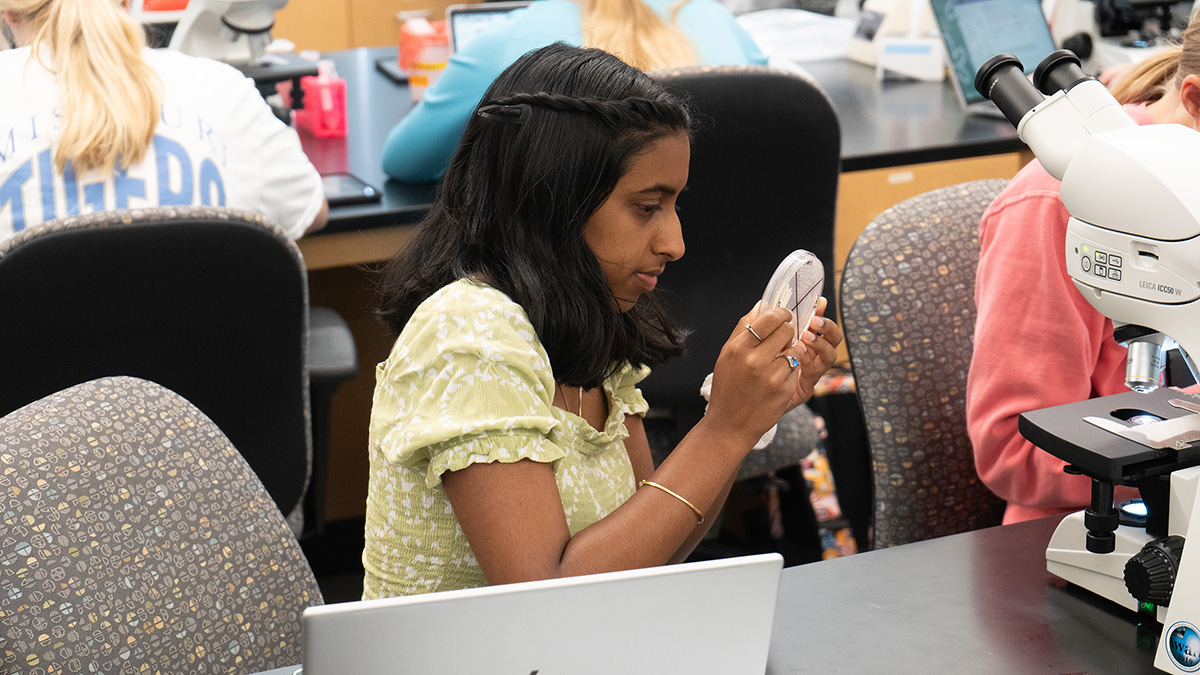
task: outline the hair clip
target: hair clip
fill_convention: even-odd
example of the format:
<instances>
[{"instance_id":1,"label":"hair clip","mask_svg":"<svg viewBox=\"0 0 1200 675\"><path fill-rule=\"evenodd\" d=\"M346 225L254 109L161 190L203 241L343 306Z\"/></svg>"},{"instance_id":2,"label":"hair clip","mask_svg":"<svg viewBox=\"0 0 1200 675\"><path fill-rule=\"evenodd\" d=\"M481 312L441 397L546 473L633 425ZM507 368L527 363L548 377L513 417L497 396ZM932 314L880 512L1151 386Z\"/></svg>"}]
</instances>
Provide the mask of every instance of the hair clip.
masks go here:
<instances>
[{"instance_id":1,"label":"hair clip","mask_svg":"<svg viewBox=\"0 0 1200 675\"><path fill-rule=\"evenodd\" d=\"M507 123L518 124L524 124L529 118L532 110L530 104L524 103L517 104L490 104L479 107L476 112L478 116Z\"/></svg>"}]
</instances>

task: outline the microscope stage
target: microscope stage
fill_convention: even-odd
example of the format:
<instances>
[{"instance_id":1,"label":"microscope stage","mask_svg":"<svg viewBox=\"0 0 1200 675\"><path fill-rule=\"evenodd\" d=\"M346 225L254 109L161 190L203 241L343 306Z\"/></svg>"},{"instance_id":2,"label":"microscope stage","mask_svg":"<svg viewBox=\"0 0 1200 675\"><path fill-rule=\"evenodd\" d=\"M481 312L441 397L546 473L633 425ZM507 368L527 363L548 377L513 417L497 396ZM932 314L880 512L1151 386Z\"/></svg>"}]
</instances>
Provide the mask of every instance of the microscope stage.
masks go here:
<instances>
[{"instance_id":1,"label":"microscope stage","mask_svg":"<svg viewBox=\"0 0 1200 675\"><path fill-rule=\"evenodd\" d=\"M1040 448L1076 467L1084 474L1114 484L1124 484L1142 477L1165 473L1181 468L1200 464L1200 442L1182 443L1179 448L1153 448L1104 429L1084 419L1090 417L1101 418L1125 427L1130 426L1130 420L1144 414L1162 420L1172 420L1188 415L1195 416L1200 427L1200 415L1174 406L1169 401L1176 398L1200 405L1200 397L1167 388L1161 388L1149 393L1127 392L1023 413L1019 419L1019 431L1027 439Z\"/></svg>"}]
</instances>

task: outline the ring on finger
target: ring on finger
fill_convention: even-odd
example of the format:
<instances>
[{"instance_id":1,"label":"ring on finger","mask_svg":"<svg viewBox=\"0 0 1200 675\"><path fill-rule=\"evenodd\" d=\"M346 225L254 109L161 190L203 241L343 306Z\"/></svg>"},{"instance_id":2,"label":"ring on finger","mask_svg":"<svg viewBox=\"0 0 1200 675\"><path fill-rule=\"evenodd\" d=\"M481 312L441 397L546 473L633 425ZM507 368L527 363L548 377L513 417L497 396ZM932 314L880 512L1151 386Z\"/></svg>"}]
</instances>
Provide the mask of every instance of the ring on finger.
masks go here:
<instances>
[{"instance_id":1,"label":"ring on finger","mask_svg":"<svg viewBox=\"0 0 1200 675\"><path fill-rule=\"evenodd\" d=\"M795 357L789 354L780 354L781 357L785 359L791 368L794 369L800 365L800 361Z\"/></svg>"},{"instance_id":2,"label":"ring on finger","mask_svg":"<svg viewBox=\"0 0 1200 675\"><path fill-rule=\"evenodd\" d=\"M760 345L763 341L763 338L753 329L749 323L744 324L744 326L747 331L749 331L758 341Z\"/></svg>"}]
</instances>

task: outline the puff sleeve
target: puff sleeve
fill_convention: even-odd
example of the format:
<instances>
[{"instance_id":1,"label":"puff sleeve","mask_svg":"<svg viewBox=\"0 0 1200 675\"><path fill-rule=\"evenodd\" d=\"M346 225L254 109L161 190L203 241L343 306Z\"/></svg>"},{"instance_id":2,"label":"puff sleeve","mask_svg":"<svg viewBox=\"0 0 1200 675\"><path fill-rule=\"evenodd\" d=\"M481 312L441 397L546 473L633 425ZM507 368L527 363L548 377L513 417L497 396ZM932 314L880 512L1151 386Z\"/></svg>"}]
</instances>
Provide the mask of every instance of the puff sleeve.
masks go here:
<instances>
[{"instance_id":1,"label":"puff sleeve","mask_svg":"<svg viewBox=\"0 0 1200 675\"><path fill-rule=\"evenodd\" d=\"M427 486L437 485L443 472L462 469L474 463L527 459L552 463L566 454L557 442L562 425L551 410L555 384L547 357L521 307L497 292L484 293L473 283L447 285L418 308L400 336L389 359L378 367L371 436L389 462L424 470Z\"/></svg>"}]
</instances>

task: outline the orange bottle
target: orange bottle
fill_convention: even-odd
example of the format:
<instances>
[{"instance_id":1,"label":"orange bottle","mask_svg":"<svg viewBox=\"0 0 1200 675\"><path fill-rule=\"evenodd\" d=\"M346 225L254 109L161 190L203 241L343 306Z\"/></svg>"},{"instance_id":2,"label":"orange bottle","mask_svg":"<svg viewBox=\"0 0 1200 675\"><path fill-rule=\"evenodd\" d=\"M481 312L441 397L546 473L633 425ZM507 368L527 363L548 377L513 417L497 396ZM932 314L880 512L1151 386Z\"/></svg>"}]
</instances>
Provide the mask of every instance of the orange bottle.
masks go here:
<instances>
[{"instance_id":1,"label":"orange bottle","mask_svg":"<svg viewBox=\"0 0 1200 675\"><path fill-rule=\"evenodd\" d=\"M399 67L409 74L409 86L414 102L419 102L427 88L439 78L449 59L449 43L448 28L445 21L437 21L431 22L424 18L418 17L405 20L400 29L398 56Z\"/></svg>"}]
</instances>

